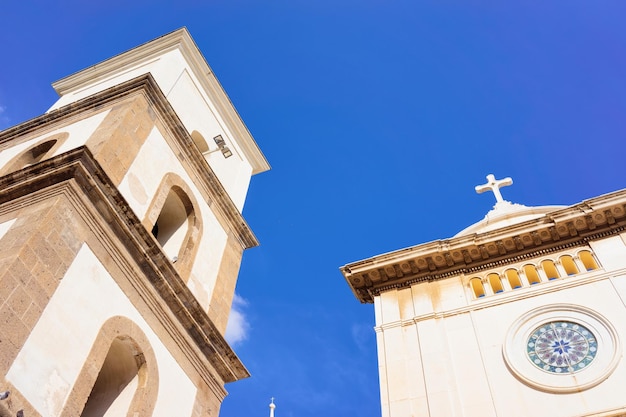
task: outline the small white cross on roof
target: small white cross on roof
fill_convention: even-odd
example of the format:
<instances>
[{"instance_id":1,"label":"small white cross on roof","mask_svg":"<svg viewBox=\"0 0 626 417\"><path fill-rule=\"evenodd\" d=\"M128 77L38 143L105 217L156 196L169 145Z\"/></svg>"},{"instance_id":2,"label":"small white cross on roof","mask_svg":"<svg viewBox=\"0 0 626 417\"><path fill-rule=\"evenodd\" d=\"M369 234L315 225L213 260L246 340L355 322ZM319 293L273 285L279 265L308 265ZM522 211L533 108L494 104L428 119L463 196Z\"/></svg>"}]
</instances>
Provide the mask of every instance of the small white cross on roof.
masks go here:
<instances>
[{"instance_id":1,"label":"small white cross on roof","mask_svg":"<svg viewBox=\"0 0 626 417\"><path fill-rule=\"evenodd\" d=\"M497 203L503 202L504 201L501 194L499 189L502 187L512 185L512 179L509 177L500 180L496 180L493 174L489 174L486 178L488 183L481 185L475 187L476 192L480 194L486 191L491 191L494 193Z\"/></svg>"}]
</instances>

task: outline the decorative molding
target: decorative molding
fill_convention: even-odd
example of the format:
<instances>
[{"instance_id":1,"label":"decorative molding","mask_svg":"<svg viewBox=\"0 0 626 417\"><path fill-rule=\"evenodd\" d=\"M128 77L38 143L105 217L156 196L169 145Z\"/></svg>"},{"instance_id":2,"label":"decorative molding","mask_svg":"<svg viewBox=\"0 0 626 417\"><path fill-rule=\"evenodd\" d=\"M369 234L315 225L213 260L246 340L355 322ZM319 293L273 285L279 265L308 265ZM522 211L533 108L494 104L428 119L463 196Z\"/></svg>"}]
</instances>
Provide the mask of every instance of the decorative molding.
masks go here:
<instances>
[{"instance_id":1,"label":"decorative molding","mask_svg":"<svg viewBox=\"0 0 626 417\"><path fill-rule=\"evenodd\" d=\"M626 228L626 190L623 190L591 199L569 207L558 209L539 218L495 230L477 234L460 236L445 240L440 240L404 249L345 265L340 269L356 297L363 303L372 303L375 296L386 290L408 287L416 283L444 279L452 276L470 273L505 264L535 257L577 246L588 246L588 242L624 232Z\"/></svg>"}]
</instances>

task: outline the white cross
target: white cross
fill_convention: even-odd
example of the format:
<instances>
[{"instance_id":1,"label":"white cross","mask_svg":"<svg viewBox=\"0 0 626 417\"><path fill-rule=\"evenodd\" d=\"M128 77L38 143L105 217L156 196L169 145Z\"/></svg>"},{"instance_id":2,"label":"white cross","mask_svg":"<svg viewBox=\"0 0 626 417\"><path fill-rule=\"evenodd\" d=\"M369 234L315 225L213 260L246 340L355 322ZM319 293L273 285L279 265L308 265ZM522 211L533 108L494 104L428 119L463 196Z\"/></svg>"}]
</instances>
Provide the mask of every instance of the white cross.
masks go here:
<instances>
[{"instance_id":1,"label":"white cross","mask_svg":"<svg viewBox=\"0 0 626 417\"><path fill-rule=\"evenodd\" d=\"M503 202L503 199L499 189L502 187L512 185L512 178L508 177L501 180L496 180L493 174L489 174L486 178L488 182L486 184L477 186L475 188L476 192L480 194L486 191L491 191L494 193L497 203Z\"/></svg>"}]
</instances>

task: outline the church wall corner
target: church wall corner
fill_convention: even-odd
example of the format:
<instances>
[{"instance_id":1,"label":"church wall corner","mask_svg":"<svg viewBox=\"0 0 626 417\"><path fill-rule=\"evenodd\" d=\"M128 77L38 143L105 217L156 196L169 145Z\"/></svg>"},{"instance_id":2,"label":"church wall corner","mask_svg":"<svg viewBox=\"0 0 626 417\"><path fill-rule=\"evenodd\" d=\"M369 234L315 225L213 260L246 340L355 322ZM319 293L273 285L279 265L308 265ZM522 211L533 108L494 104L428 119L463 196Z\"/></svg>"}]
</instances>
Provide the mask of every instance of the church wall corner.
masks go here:
<instances>
[{"instance_id":1,"label":"church wall corner","mask_svg":"<svg viewBox=\"0 0 626 417\"><path fill-rule=\"evenodd\" d=\"M626 268L626 244L624 239L625 233L620 236L612 236L601 239L590 241L589 244L593 250L601 266L608 271Z\"/></svg>"}]
</instances>

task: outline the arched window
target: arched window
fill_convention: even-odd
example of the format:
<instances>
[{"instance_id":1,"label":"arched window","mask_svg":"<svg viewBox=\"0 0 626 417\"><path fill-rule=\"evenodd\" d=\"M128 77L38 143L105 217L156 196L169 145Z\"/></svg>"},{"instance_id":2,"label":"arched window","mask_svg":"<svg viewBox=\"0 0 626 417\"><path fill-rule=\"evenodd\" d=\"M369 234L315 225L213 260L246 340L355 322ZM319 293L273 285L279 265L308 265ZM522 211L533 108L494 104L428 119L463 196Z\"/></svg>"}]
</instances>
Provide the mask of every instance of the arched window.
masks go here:
<instances>
[{"instance_id":1,"label":"arched window","mask_svg":"<svg viewBox=\"0 0 626 417\"><path fill-rule=\"evenodd\" d=\"M516 269L509 269L505 271L505 275L512 289L518 289L522 287L522 282Z\"/></svg>"},{"instance_id":2,"label":"arched window","mask_svg":"<svg viewBox=\"0 0 626 417\"><path fill-rule=\"evenodd\" d=\"M152 233L162 247L169 259L177 261L179 257L184 240L189 228L188 219L190 215L194 215L193 210L193 206L184 192L178 187L172 187L169 191L158 217L152 229Z\"/></svg>"},{"instance_id":3,"label":"arched window","mask_svg":"<svg viewBox=\"0 0 626 417\"><path fill-rule=\"evenodd\" d=\"M536 269L534 265L530 264L528 264L523 266L524 275L525 274L530 285L532 285L537 284L541 282L541 280Z\"/></svg>"},{"instance_id":4,"label":"arched window","mask_svg":"<svg viewBox=\"0 0 626 417\"><path fill-rule=\"evenodd\" d=\"M541 265L545 273L548 280L553 280L559 278L560 276L554 263L552 260L545 260L541 262Z\"/></svg>"},{"instance_id":5,"label":"arched window","mask_svg":"<svg viewBox=\"0 0 626 417\"><path fill-rule=\"evenodd\" d=\"M97 335L86 361L79 374L59 417L113 417L122 416L145 417L151 416L158 395L159 378L156 357L145 334L137 325L126 317L115 316L106 321Z\"/></svg>"},{"instance_id":6,"label":"arched window","mask_svg":"<svg viewBox=\"0 0 626 417\"><path fill-rule=\"evenodd\" d=\"M500 293L504 291L501 280L499 274L495 273L491 273L487 275L487 279L492 290L494 294Z\"/></svg>"},{"instance_id":7,"label":"arched window","mask_svg":"<svg viewBox=\"0 0 626 417\"><path fill-rule=\"evenodd\" d=\"M44 159L48 155L49 155L65 141L69 135L68 133L61 133L47 138L40 141L19 154L9 161L0 172L0 175L2 175L19 170L23 168L36 163Z\"/></svg>"},{"instance_id":8,"label":"arched window","mask_svg":"<svg viewBox=\"0 0 626 417\"><path fill-rule=\"evenodd\" d=\"M585 250L578 252L578 255L583 264L587 271L591 271L599 268L593 256L589 251Z\"/></svg>"},{"instance_id":9,"label":"arched window","mask_svg":"<svg viewBox=\"0 0 626 417\"><path fill-rule=\"evenodd\" d=\"M108 352L80 417L126 416L129 408L140 381L139 371L144 364L145 359L133 340L129 337L119 337L114 339L109 348Z\"/></svg>"},{"instance_id":10,"label":"arched window","mask_svg":"<svg viewBox=\"0 0 626 417\"><path fill-rule=\"evenodd\" d=\"M579 273L579 271L571 255L564 255L559 258L559 260L565 271L568 276L574 275Z\"/></svg>"},{"instance_id":11,"label":"arched window","mask_svg":"<svg viewBox=\"0 0 626 417\"><path fill-rule=\"evenodd\" d=\"M480 298L485 296L485 291L482 282L481 278L475 277L470 280L470 286L472 289L473 293L476 298Z\"/></svg>"},{"instance_id":12,"label":"arched window","mask_svg":"<svg viewBox=\"0 0 626 417\"><path fill-rule=\"evenodd\" d=\"M173 264L181 277L185 280L189 277L198 248L202 232L202 222L199 207L190 188L178 175L169 172L164 178L148 210L143 223L147 230L151 231L161 247L164 253Z\"/></svg>"}]
</instances>

